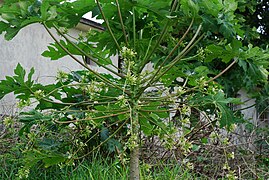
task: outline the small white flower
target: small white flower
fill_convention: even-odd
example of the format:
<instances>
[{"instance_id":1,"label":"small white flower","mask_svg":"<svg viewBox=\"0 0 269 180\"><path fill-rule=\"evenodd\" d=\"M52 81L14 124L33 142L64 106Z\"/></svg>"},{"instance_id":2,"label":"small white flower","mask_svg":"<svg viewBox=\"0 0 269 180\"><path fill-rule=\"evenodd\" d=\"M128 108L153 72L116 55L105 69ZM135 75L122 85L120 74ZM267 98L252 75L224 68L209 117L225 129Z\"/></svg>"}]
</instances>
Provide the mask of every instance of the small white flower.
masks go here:
<instances>
[{"instance_id":1,"label":"small white flower","mask_svg":"<svg viewBox=\"0 0 269 180\"><path fill-rule=\"evenodd\" d=\"M67 116L67 118L72 119L74 119L74 116L70 114Z\"/></svg>"},{"instance_id":2,"label":"small white flower","mask_svg":"<svg viewBox=\"0 0 269 180\"><path fill-rule=\"evenodd\" d=\"M34 95L36 99L40 99L44 97L44 91L42 90L38 90L34 92Z\"/></svg>"}]
</instances>

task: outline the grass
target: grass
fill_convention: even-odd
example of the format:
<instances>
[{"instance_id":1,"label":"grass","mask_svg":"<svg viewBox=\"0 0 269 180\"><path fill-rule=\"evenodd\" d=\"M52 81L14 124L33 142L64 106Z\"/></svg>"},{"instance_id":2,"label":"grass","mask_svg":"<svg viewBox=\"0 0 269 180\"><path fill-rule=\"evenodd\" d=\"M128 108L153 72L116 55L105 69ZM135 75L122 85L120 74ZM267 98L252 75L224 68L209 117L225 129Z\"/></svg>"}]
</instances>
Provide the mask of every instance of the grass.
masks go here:
<instances>
[{"instance_id":1,"label":"grass","mask_svg":"<svg viewBox=\"0 0 269 180\"><path fill-rule=\"evenodd\" d=\"M129 179L129 172L128 165L124 166L116 159L106 158L97 153L89 160L85 160L81 162L77 162L71 166L55 166L48 168L44 168L41 164L32 168L29 173L27 179L32 180L85 180L125 180ZM168 164L166 163L152 166L141 162L141 167L140 172L141 176L141 180L187 180L220 179L228 179L222 174L210 174L222 166L216 166L218 163L210 163L210 159L206 159L204 162L197 161L193 163L197 165L201 164L203 168L203 172L196 169L196 172L204 175L198 175L181 166L176 162ZM18 141L17 132L10 131L0 139L0 180L8 180L19 179L19 174L23 173L22 168L24 164L22 158L22 149L24 149L24 144ZM242 164L240 153L236 156L238 158L237 162L239 172L240 170L239 179L256 179L260 180L269 178L269 158L266 153L254 158L254 154L249 154L247 151L242 155L246 157L250 156L252 158L246 158L246 163Z\"/></svg>"},{"instance_id":2,"label":"grass","mask_svg":"<svg viewBox=\"0 0 269 180\"><path fill-rule=\"evenodd\" d=\"M105 158L97 153L89 160L85 160L82 162L78 162L71 166L63 166L62 168L59 166L55 166L47 168L44 168L41 164L30 169L27 179L32 180L67 180L65 179L72 180L124 180L129 179L129 170L128 165L124 166L117 159ZM25 147L17 141L17 132L11 132L7 132L4 137L0 141L0 179L9 180L19 179L19 174L23 173L23 169L24 163L22 158L22 154L21 150ZM194 175L188 171L176 164L168 165L155 166L153 167L146 164L141 164L141 168L140 172L141 176L141 180L181 180L196 179Z\"/></svg>"},{"instance_id":3,"label":"grass","mask_svg":"<svg viewBox=\"0 0 269 180\"><path fill-rule=\"evenodd\" d=\"M84 179L91 180L124 180L128 179L129 169L121 165L117 160L105 159L99 156L97 156L90 161L83 161L82 163L78 163L74 166L66 166L62 168L56 166L48 168L38 167L38 166L31 169L27 179L32 180L37 180L35 179L44 180L62 180L60 179L67 180L65 179L74 180L80 180ZM183 170L180 166L176 165L171 166L165 165L161 167L151 167L147 165L142 165L140 173L141 175L141 180L190 180L197 179L193 174L186 170ZM15 159L7 154L0 156L0 164L2 168L0 168L0 179L19 179L18 174L19 170L23 165L20 161L20 159Z\"/></svg>"}]
</instances>

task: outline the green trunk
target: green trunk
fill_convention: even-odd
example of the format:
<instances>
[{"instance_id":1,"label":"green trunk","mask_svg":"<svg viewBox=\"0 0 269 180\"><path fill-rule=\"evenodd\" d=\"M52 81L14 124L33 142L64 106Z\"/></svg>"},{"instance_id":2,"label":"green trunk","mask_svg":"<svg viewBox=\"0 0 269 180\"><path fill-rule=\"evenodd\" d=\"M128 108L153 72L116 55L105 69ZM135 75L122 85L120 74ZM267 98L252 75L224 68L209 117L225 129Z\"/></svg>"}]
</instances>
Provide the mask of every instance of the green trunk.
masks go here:
<instances>
[{"instance_id":1,"label":"green trunk","mask_svg":"<svg viewBox=\"0 0 269 180\"><path fill-rule=\"evenodd\" d=\"M130 157L130 180L138 180L140 179L139 172L140 172L139 169L139 149L140 149L139 147L135 147L131 152Z\"/></svg>"},{"instance_id":2,"label":"green trunk","mask_svg":"<svg viewBox=\"0 0 269 180\"><path fill-rule=\"evenodd\" d=\"M130 180L139 180L140 178L139 161L140 152L139 139L139 118L137 109L135 107L137 106L135 106L131 113L132 117L132 136L136 137L134 140L136 145L132 150L131 148L130 159Z\"/></svg>"}]
</instances>

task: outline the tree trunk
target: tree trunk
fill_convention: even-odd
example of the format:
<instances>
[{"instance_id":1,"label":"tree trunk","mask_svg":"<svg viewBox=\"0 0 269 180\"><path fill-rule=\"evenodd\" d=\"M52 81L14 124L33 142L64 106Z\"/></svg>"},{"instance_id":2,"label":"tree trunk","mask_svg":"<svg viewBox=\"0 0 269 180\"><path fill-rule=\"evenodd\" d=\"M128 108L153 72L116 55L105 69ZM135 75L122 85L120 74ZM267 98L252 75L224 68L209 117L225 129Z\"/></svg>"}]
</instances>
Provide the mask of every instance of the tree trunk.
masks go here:
<instances>
[{"instance_id":1,"label":"tree trunk","mask_svg":"<svg viewBox=\"0 0 269 180\"><path fill-rule=\"evenodd\" d=\"M130 159L130 180L139 180L140 178L139 162L139 157L140 153L139 150L139 146L135 147L135 148L131 150Z\"/></svg>"},{"instance_id":2,"label":"tree trunk","mask_svg":"<svg viewBox=\"0 0 269 180\"><path fill-rule=\"evenodd\" d=\"M140 149L139 142L140 144L139 137L139 119L138 112L136 108L136 104L135 103L134 107L131 112L132 118L132 125L131 123L132 129L132 136L136 137L133 140L135 145L136 146L132 148L130 154L130 180L139 180L140 178L139 158L140 156Z\"/></svg>"}]
</instances>

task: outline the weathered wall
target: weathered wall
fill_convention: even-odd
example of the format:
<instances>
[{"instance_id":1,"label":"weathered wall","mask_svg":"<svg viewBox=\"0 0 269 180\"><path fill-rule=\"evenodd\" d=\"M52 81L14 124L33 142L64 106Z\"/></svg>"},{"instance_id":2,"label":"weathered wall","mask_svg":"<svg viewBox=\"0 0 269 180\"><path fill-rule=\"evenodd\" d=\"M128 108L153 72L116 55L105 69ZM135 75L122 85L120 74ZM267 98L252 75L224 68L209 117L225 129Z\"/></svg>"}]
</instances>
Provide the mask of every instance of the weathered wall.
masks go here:
<instances>
[{"instance_id":1,"label":"weathered wall","mask_svg":"<svg viewBox=\"0 0 269 180\"><path fill-rule=\"evenodd\" d=\"M13 40L9 41L4 40L3 34L0 37L0 79L4 79L6 75L12 75L14 69L19 62L22 66L28 69L32 67L36 68L35 78L42 82L51 82L53 79L53 77L59 69L66 70L68 71L68 68L72 69L79 69L83 68L76 63L72 61L69 57L66 57L57 61L52 61L47 58L41 56L41 53L47 49L47 45L53 41L46 31L42 26L38 24L34 24L21 30L18 34ZM71 31L71 34L78 34L79 31L75 29Z\"/></svg>"},{"instance_id":2,"label":"weathered wall","mask_svg":"<svg viewBox=\"0 0 269 180\"><path fill-rule=\"evenodd\" d=\"M38 24L34 24L22 29L14 39L10 41L6 41L3 35L0 36L0 80L5 79L5 76L9 76L14 74L13 71L17 64L19 63L28 70L32 67L35 67L35 72L34 79L39 82L46 83L50 83L54 81L58 70L69 72L72 70L82 69L82 66L79 65L69 57L65 57L61 59L56 61L52 61L48 58L42 57L41 54L46 50L48 45L53 42L53 40L46 31L43 26ZM0 106L0 113L4 111L8 111L14 107L14 97L11 95L7 97L0 101L0 105L2 105L2 109ZM72 29L68 32L73 36L77 36L81 31L77 29ZM105 72L103 69L98 68L99 71ZM111 57L116 60L118 57ZM58 35L54 32L55 36ZM97 69L95 66L94 69ZM115 61L116 64L118 63Z\"/></svg>"}]
</instances>

